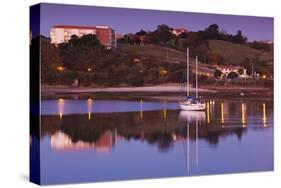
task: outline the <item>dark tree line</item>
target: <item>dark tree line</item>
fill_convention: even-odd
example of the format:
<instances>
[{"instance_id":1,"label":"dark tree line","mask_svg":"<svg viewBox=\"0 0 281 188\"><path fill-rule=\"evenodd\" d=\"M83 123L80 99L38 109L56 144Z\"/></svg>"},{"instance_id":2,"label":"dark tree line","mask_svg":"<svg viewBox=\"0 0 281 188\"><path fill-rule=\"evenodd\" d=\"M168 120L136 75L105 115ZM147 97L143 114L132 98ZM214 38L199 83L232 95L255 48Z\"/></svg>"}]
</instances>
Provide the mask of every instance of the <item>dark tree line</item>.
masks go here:
<instances>
[{"instance_id":1,"label":"dark tree line","mask_svg":"<svg viewBox=\"0 0 281 188\"><path fill-rule=\"evenodd\" d=\"M70 40L66 43L59 44L58 47L50 43L50 39L41 36L41 48L42 52L41 57L41 62L42 82L48 84L56 84L71 85L75 79L79 81L80 85L115 86L119 85L140 86L146 84L158 84L167 82L178 82L184 69L184 65L180 64L172 64L154 57L148 57L140 61L142 62L134 62L135 56L123 52L118 49L108 49L100 43L98 39L93 35L86 35L79 38L76 36L72 36ZM166 70L170 70L167 73Z\"/></svg>"},{"instance_id":2,"label":"dark tree line","mask_svg":"<svg viewBox=\"0 0 281 188\"><path fill-rule=\"evenodd\" d=\"M176 35L172 33L173 29L167 25L163 24L162 25L158 25L156 30L152 31L145 31L142 29L139 31L135 33L130 33L125 35L121 38L118 41L119 44L134 44L138 45L142 43L146 44L165 45L170 41L173 40L178 40L184 39L191 40L191 43L189 40L188 42L193 44L193 46L197 46L201 44L203 39L204 40L209 40L214 39L227 41L239 44L247 44L247 37L244 37L241 30L237 30L237 34L233 35L229 34L224 31L220 31L220 27L216 24L212 24L209 26L204 30L196 32L190 32L188 33L184 32L177 36Z\"/></svg>"}]
</instances>

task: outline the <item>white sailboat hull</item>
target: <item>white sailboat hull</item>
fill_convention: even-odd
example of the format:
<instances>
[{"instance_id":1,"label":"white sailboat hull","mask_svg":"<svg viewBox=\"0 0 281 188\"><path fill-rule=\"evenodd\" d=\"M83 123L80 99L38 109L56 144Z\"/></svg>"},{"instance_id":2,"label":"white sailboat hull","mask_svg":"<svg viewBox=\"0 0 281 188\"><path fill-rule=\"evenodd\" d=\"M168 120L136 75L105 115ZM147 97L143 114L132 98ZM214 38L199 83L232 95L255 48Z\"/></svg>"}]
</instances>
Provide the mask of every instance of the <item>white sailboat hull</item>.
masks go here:
<instances>
[{"instance_id":1,"label":"white sailboat hull","mask_svg":"<svg viewBox=\"0 0 281 188\"><path fill-rule=\"evenodd\" d=\"M181 110L186 111L201 111L205 110L206 106L206 104L200 101L198 97L198 74L197 76L198 68L198 56L196 56L196 76L196 94L194 98L190 97L189 92L189 48L187 48L187 83L187 100L181 101L179 101L179 105Z\"/></svg>"},{"instance_id":2,"label":"white sailboat hull","mask_svg":"<svg viewBox=\"0 0 281 188\"><path fill-rule=\"evenodd\" d=\"M188 111L201 111L205 110L206 106L206 104L204 103L200 103L194 104L190 103L180 102L179 105L181 110Z\"/></svg>"}]
</instances>

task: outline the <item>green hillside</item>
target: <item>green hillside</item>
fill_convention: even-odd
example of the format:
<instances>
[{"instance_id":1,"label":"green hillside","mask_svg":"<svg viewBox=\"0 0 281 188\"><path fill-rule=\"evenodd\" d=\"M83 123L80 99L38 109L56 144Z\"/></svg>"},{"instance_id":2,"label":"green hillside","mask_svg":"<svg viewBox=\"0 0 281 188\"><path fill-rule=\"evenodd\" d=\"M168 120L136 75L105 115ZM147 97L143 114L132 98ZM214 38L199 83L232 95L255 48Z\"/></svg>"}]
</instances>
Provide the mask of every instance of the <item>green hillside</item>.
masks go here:
<instances>
[{"instance_id":1,"label":"green hillside","mask_svg":"<svg viewBox=\"0 0 281 188\"><path fill-rule=\"evenodd\" d=\"M141 57L151 56L165 60L168 59L168 60L181 61L186 61L186 54L183 52L179 51L169 48L159 46L155 45L122 45L121 48L123 52L133 55Z\"/></svg>"},{"instance_id":2,"label":"green hillside","mask_svg":"<svg viewBox=\"0 0 281 188\"><path fill-rule=\"evenodd\" d=\"M181 51L166 47L159 46L155 45L122 45L121 47L120 45L120 50L124 53L134 56L137 58L154 57L159 59L165 61L172 63L186 63L186 53ZM201 67L208 67L208 65L204 64L199 61L198 64ZM191 56L191 63L194 64L195 63L195 59Z\"/></svg>"},{"instance_id":3,"label":"green hillside","mask_svg":"<svg viewBox=\"0 0 281 188\"><path fill-rule=\"evenodd\" d=\"M219 40L208 40L209 48L212 51L219 54L224 58L226 63L229 64L240 64L244 62L246 58L252 59L259 58L259 61L265 61L269 64L273 62L273 57L272 53L267 52L263 52L259 50L253 49L246 45L237 44L225 41Z\"/></svg>"}]
</instances>

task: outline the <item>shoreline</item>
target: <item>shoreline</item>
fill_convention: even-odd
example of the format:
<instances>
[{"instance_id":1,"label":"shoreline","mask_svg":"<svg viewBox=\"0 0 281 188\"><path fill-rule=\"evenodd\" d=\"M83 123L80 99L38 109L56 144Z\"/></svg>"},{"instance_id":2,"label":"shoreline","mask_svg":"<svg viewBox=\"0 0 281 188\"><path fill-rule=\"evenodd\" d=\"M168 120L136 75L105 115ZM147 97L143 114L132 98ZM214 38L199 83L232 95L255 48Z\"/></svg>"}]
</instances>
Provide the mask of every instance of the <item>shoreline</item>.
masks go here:
<instances>
[{"instance_id":1,"label":"shoreline","mask_svg":"<svg viewBox=\"0 0 281 188\"><path fill-rule=\"evenodd\" d=\"M44 85L41 87L42 97L48 97L60 95L91 95L95 94L101 97L105 96L109 96L113 94L116 96L125 96L146 97L150 96L151 97L162 97L166 96L168 98L173 96L177 96L181 93L179 84L169 84L165 85L150 86L132 87L83 87L73 88L66 86L48 86ZM273 88L255 87L226 87L219 86L217 87L206 86L198 89L199 95L206 98L216 97L231 97L254 98L267 98L273 100ZM190 88L190 93L195 93L195 88ZM242 91L243 95L240 95Z\"/></svg>"},{"instance_id":2,"label":"shoreline","mask_svg":"<svg viewBox=\"0 0 281 188\"><path fill-rule=\"evenodd\" d=\"M107 92L111 93L116 92L120 93L125 92L149 92L153 93L157 92L176 93L180 93L180 85L159 85L155 86L150 86L130 87L81 87L73 88L65 86L42 86L41 89L42 93L92 93L103 92ZM211 89L198 88L198 92L199 92L205 93L203 92L216 92L215 90ZM190 92L195 92L195 88L190 88Z\"/></svg>"}]
</instances>

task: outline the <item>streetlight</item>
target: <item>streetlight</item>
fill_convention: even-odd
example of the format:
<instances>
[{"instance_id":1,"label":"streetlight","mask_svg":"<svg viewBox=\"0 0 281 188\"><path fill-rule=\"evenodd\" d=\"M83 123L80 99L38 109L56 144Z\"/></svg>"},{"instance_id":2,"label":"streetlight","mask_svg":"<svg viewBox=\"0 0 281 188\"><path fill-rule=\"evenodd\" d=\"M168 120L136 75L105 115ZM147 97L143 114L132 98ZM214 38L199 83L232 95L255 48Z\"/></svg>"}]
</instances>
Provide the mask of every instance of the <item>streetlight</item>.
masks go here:
<instances>
[{"instance_id":1,"label":"streetlight","mask_svg":"<svg viewBox=\"0 0 281 188\"><path fill-rule=\"evenodd\" d=\"M64 71L64 67L60 66L58 66L57 69L59 72L63 72Z\"/></svg>"}]
</instances>

